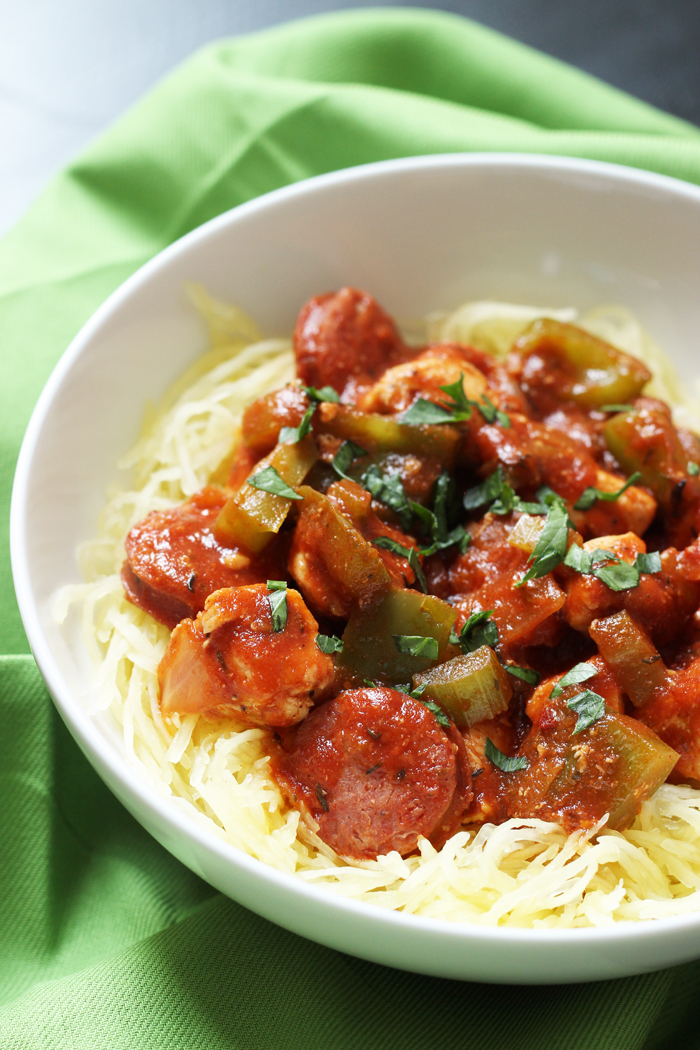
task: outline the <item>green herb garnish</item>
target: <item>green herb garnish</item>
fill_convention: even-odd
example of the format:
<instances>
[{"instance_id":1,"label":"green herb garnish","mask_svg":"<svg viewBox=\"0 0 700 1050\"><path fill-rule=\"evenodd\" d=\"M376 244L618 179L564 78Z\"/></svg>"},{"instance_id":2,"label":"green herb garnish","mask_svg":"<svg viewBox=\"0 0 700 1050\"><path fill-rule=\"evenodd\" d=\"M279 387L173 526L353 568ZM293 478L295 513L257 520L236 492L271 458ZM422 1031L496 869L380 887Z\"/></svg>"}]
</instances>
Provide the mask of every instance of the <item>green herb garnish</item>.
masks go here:
<instances>
[{"instance_id":1,"label":"green herb garnish","mask_svg":"<svg viewBox=\"0 0 700 1050\"><path fill-rule=\"evenodd\" d=\"M396 647L399 652L414 656L419 656L431 660L437 660L438 656L438 643L436 639L430 636L392 635Z\"/></svg>"},{"instance_id":2,"label":"green herb garnish","mask_svg":"<svg viewBox=\"0 0 700 1050\"><path fill-rule=\"evenodd\" d=\"M254 475L247 479L247 484L260 490L268 492L285 498L297 500L301 500L304 498L298 495L282 478L274 467L267 466Z\"/></svg>"},{"instance_id":3,"label":"green herb garnish","mask_svg":"<svg viewBox=\"0 0 700 1050\"><path fill-rule=\"evenodd\" d=\"M376 464L372 464L362 476L361 484L374 498L379 500L395 511L404 530L410 529L412 522L412 513L410 503L404 489L400 476L396 474L391 475L383 474Z\"/></svg>"},{"instance_id":4,"label":"green herb garnish","mask_svg":"<svg viewBox=\"0 0 700 1050\"><path fill-rule=\"evenodd\" d=\"M310 400L318 402L325 402L340 403L340 397L332 387L327 385L321 388L317 388L304 386L302 389Z\"/></svg>"},{"instance_id":5,"label":"green herb garnish","mask_svg":"<svg viewBox=\"0 0 700 1050\"><path fill-rule=\"evenodd\" d=\"M437 723L446 728L450 728L450 723L449 719L445 714L442 709L433 701L422 699L420 696L415 698L426 707L435 716Z\"/></svg>"},{"instance_id":6,"label":"green herb garnish","mask_svg":"<svg viewBox=\"0 0 700 1050\"><path fill-rule=\"evenodd\" d=\"M604 412L616 412L635 411L634 406L627 403L612 403L600 406L600 410Z\"/></svg>"},{"instance_id":7,"label":"green herb garnish","mask_svg":"<svg viewBox=\"0 0 700 1050\"><path fill-rule=\"evenodd\" d=\"M551 690L550 697L553 699L557 697L567 688L573 685L581 684L597 674L599 672L594 665L588 662L582 662L575 665L570 671L566 673L555 687Z\"/></svg>"},{"instance_id":8,"label":"green herb garnish","mask_svg":"<svg viewBox=\"0 0 700 1050\"><path fill-rule=\"evenodd\" d=\"M354 460L368 454L364 449L350 440L345 440L332 460L332 467L339 476L347 480L354 480L348 476L347 471Z\"/></svg>"},{"instance_id":9,"label":"green herb garnish","mask_svg":"<svg viewBox=\"0 0 700 1050\"><path fill-rule=\"evenodd\" d=\"M492 424L497 421L503 428L509 428L511 424L509 416L497 408L486 395L482 395L482 402L471 402L481 413L486 422Z\"/></svg>"},{"instance_id":10,"label":"green herb garnish","mask_svg":"<svg viewBox=\"0 0 700 1050\"><path fill-rule=\"evenodd\" d=\"M499 465L496 471L480 484L466 491L463 498L463 505L466 510L474 510L503 498L503 489L506 484L502 469Z\"/></svg>"},{"instance_id":11,"label":"green herb garnish","mask_svg":"<svg viewBox=\"0 0 700 1050\"><path fill-rule=\"evenodd\" d=\"M343 640L336 636L329 636L319 633L316 637L316 643L319 649L325 654L330 655L336 652L342 653L344 645Z\"/></svg>"},{"instance_id":12,"label":"green herb garnish","mask_svg":"<svg viewBox=\"0 0 700 1050\"><path fill-rule=\"evenodd\" d=\"M599 579L610 589L617 592L631 589L639 585L641 572L652 573L661 571L661 560L657 552L638 554L632 564L625 562L612 552L601 547L590 552L572 543L563 561L567 566L585 575L592 575Z\"/></svg>"},{"instance_id":13,"label":"green herb garnish","mask_svg":"<svg viewBox=\"0 0 700 1050\"><path fill-rule=\"evenodd\" d=\"M450 397L449 401L435 402L420 398L402 415L401 422L412 425L439 425L447 423L459 423L470 419L473 407L477 408L487 422L492 423L496 421L505 427L510 427L510 420L506 413L502 412L485 396L478 402L468 399L465 393L463 383L464 376L462 372L458 381L438 388Z\"/></svg>"},{"instance_id":14,"label":"green herb garnish","mask_svg":"<svg viewBox=\"0 0 700 1050\"><path fill-rule=\"evenodd\" d=\"M270 593L268 598L272 619L273 630L276 634L280 632L286 627L288 615L287 600L287 583L284 581L272 580L267 580L267 589Z\"/></svg>"},{"instance_id":15,"label":"green herb garnish","mask_svg":"<svg viewBox=\"0 0 700 1050\"><path fill-rule=\"evenodd\" d=\"M578 718L572 735L576 735L589 727L605 714L605 699L598 694L590 690L585 690L566 702L566 706L577 713Z\"/></svg>"},{"instance_id":16,"label":"green herb garnish","mask_svg":"<svg viewBox=\"0 0 700 1050\"><path fill-rule=\"evenodd\" d=\"M450 635L450 642L460 647L463 653L473 652L485 645L493 648L498 645L499 638L497 625L491 619L493 610L486 610L472 613L457 635L453 628Z\"/></svg>"},{"instance_id":17,"label":"green herb garnish","mask_svg":"<svg viewBox=\"0 0 700 1050\"><path fill-rule=\"evenodd\" d=\"M317 405L313 402L306 411L300 423L297 427L283 427L280 431L278 439L278 443L285 443L289 442L296 443L302 440L309 432L311 428L311 421Z\"/></svg>"},{"instance_id":18,"label":"green herb garnish","mask_svg":"<svg viewBox=\"0 0 700 1050\"><path fill-rule=\"evenodd\" d=\"M485 747L485 755L495 766L504 772L508 773L522 770L528 768L528 763L526 758L522 756L518 757L514 757L508 756L501 752L495 744L487 736Z\"/></svg>"},{"instance_id":19,"label":"green herb garnish","mask_svg":"<svg viewBox=\"0 0 700 1050\"><path fill-rule=\"evenodd\" d=\"M637 554L634 564L637 569L642 573L647 573L652 574L662 571L662 565L660 556L658 552L651 552L649 553L641 553Z\"/></svg>"},{"instance_id":20,"label":"green herb garnish","mask_svg":"<svg viewBox=\"0 0 700 1050\"><path fill-rule=\"evenodd\" d=\"M418 399L400 418L401 423L412 425L436 425L456 422L454 414L443 408L438 404L424 399Z\"/></svg>"},{"instance_id":21,"label":"green herb garnish","mask_svg":"<svg viewBox=\"0 0 700 1050\"><path fill-rule=\"evenodd\" d=\"M427 593L427 583L419 558L419 554L415 547L407 548L388 537L384 536L379 536L371 541L374 545L387 550L400 556L406 559L414 573L417 581L423 593Z\"/></svg>"},{"instance_id":22,"label":"green herb garnish","mask_svg":"<svg viewBox=\"0 0 700 1050\"><path fill-rule=\"evenodd\" d=\"M592 486L587 487L574 505L574 509L584 511L590 509L596 501L600 500L608 502L615 501L632 485L641 477L641 472L634 472L627 480L620 489L613 492L606 492Z\"/></svg>"},{"instance_id":23,"label":"green herb garnish","mask_svg":"<svg viewBox=\"0 0 700 1050\"><path fill-rule=\"evenodd\" d=\"M523 668L516 665L509 665L504 665L506 671L513 676L525 682L530 685L535 686L539 683L540 675L535 671L528 668Z\"/></svg>"},{"instance_id":24,"label":"green herb garnish","mask_svg":"<svg viewBox=\"0 0 700 1050\"><path fill-rule=\"evenodd\" d=\"M687 473L691 476L697 476L700 472L700 465L696 462L692 461L687 464Z\"/></svg>"},{"instance_id":25,"label":"green herb garnish","mask_svg":"<svg viewBox=\"0 0 700 1050\"><path fill-rule=\"evenodd\" d=\"M408 695L412 698L417 700L420 699L427 686L427 683L423 683L414 689L409 682L405 684L397 684L393 686L394 689Z\"/></svg>"},{"instance_id":26,"label":"green herb garnish","mask_svg":"<svg viewBox=\"0 0 700 1050\"><path fill-rule=\"evenodd\" d=\"M546 520L538 541L529 558L529 567L523 577L515 586L519 587L530 580L540 578L555 569L565 559L568 536L569 521L567 511L561 502L553 502L548 511Z\"/></svg>"},{"instance_id":27,"label":"green herb garnish","mask_svg":"<svg viewBox=\"0 0 700 1050\"><path fill-rule=\"evenodd\" d=\"M444 470L435 483L432 511L413 501L409 501L411 509L431 538L431 544L420 548L421 555L428 556L455 545L464 553L470 542L470 536L460 524L449 530L450 505L455 486L448 473Z\"/></svg>"}]
</instances>

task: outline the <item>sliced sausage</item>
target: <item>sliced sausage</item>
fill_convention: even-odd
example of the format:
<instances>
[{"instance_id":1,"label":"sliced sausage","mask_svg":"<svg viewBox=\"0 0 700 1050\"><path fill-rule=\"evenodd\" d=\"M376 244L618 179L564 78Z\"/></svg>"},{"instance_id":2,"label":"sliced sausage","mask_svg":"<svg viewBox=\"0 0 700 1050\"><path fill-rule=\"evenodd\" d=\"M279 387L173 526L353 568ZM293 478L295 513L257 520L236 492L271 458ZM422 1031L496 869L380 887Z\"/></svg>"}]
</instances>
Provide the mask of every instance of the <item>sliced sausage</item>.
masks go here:
<instances>
[{"instance_id":1,"label":"sliced sausage","mask_svg":"<svg viewBox=\"0 0 700 1050\"><path fill-rule=\"evenodd\" d=\"M127 558L122 570L122 581L128 599L171 629L184 618L193 617L204 608L206 597L222 588L260 582L269 578L278 578L284 575L284 561L272 550L266 550L264 565L246 552L223 546L216 541L212 531L215 521L228 495L216 486L208 486L188 501L172 509L152 512L130 530L125 542Z\"/></svg>"},{"instance_id":2,"label":"sliced sausage","mask_svg":"<svg viewBox=\"0 0 700 1050\"><path fill-rule=\"evenodd\" d=\"M291 750L277 759L274 768L279 783L292 804L300 806L317 823L320 837L340 855L353 860L372 859L394 850L405 856L414 850L423 835L439 848L458 827L473 794L463 741L453 726L446 731L423 703L391 688L375 687L344 691L333 700L314 710L300 726Z\"/></svg>"},{"instance_id":3,"label":"sliced sausage","mask_svg":"<svg viewBox=\"0 0 700 1050\"><path fill-rule=\"evenodd\" d=\"M404 345L393 321L369 294L353 288L344 288L339 291L311 298L300 311L294 333L294 347L298 376L305 384L318 388L328 384L344 396L344 400L354 401L359 391L372 385L388 368L413 355Z\"/></svg>"}]
</instances>

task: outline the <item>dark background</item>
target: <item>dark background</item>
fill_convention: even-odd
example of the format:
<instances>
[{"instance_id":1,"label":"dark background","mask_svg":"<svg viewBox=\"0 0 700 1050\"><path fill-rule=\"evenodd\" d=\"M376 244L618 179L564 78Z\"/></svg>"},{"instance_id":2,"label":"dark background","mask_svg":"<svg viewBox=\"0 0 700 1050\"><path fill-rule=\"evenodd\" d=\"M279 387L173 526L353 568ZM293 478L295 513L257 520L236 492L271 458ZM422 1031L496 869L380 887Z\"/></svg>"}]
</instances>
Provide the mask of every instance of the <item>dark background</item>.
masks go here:
<instances>
[{"instance_id":1,"label":"dark background","mask_svg":"<svg viewBox=\"0 0 700 1050\"><path fill-rule=\"evenodd\" d=\"M0 233L4 232L21 214L50 176L172 67L199 46L218 37L249 32L303 16L352 7L431 7L463 14L573 64L665 110L700 125L700 3L696 0L452 0L417 3L354 3L341 0L0 0Z\"/></svg>"}]
</instances>

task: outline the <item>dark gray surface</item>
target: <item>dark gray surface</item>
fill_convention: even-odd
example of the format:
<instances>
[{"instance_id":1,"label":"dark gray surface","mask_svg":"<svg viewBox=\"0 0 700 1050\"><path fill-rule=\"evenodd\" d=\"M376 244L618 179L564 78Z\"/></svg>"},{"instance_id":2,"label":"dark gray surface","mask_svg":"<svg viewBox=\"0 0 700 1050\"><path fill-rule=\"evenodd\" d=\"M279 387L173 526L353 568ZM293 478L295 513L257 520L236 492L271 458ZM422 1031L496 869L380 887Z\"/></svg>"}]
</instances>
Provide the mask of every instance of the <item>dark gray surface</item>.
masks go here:
<instances>
[{"instance_id":1,"label":"dark gray surface","mask_svg":"<svg viewBox=\"0 0 700 1050\"><path fill-rule=\"evenodd\" d=\"M53 174L159 78L199 46L218 37L248 32L295 18L343 8L389 6L432 7L463 14L574 64L668 111L700 124L700 5L693 0L448 0L434 3L354 3L343 0L101 0L0 0L0 233L9 227Z\"/></svg>"}]
</instances>

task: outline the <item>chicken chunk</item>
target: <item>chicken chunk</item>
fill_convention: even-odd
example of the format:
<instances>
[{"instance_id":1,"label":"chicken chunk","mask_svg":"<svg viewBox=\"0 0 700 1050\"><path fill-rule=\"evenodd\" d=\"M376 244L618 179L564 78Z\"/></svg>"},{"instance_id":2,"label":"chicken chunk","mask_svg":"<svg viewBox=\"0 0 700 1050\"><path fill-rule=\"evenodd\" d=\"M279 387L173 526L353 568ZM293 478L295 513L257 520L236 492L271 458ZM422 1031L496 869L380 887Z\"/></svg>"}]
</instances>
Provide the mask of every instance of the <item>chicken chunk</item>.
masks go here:
<instances>
[{"instance_id":1,"label":"chicken chunk","mask_svg":"<svg viewBox=\"0 0 700 1050\"><path fill-rule=\"evenodd\" d=\"M283 629L275 631L271 612L270 595L265 585L221 589L208 597L204 609L195 620L186 619L176 627L158 670L161 709L165 715L193 713L234 717L245 725L284 727L300 722L333 682L334 664L316 645L318 626L299 593L291 589L286 592L287 620Z\"/></svg>"},{"instance_id":2,"label":"chicken chunk","mask_svg":"<svg viewBox=\"0 0 700 1050\"><path fill-rule=\"evenodd\" d=\"M592 575L584 575L562 567L555 573L568 595L562 612L568 624L576 630L587 633L593 621L624 609L647 631L656 644L663 644L673 640L682 631L697 608L700 600L700 584L685 577L682 570L682 557L675 548L669 548L661 554L662 572L653 574L641 573L639 585L623 591L612 590L601 580ZM638 554L646 552L646 543L632 532L621 535L602 537L584 542L584 550L604 549L610 551L622 561L632 565Z\"/></svg>"},{"instance_id":3,"label":"chicken chunk","mask_svg":"<svg viewBox=\"0 0 700 1050\"><path fill-rule=\"evenodd\" d=\"M466 397L478 401L487 390L487 380L483 373L470 362L461 347L455 344L442 344L428 348L412 360L388 369L381 378L361 399L359 406L365 412L397 413L407 409L419 397L436 401L444 401L447 395L439 388L459 382L460 376Z\"/></svg>"}]
</instances>

